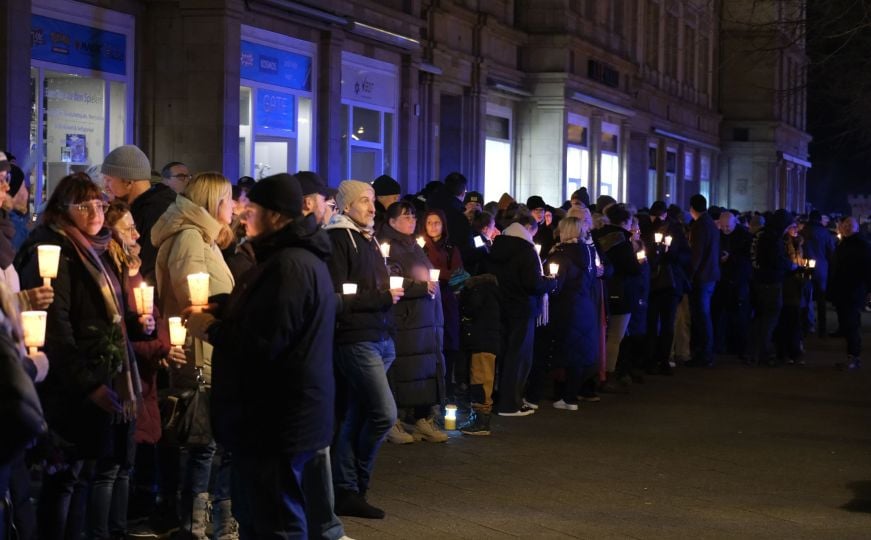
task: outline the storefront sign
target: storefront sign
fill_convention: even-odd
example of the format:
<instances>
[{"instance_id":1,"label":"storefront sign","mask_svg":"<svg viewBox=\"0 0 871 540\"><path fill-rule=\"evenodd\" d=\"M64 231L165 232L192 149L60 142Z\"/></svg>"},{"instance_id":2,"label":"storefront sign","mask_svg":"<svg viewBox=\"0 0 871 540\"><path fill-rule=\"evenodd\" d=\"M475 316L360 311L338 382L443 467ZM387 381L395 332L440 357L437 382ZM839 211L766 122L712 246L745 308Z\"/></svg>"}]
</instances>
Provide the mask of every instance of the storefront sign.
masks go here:
<instances>
[{"instance_id":1,"label":"storefront sign","mask_svg":"<svg viewBox=\"0 0 871 540\"><path fill-rule=\"evenodd\" d=\"M248 80L299 90L311 91L311 73L312 61L310 57L246 41L241 41L241 78Z\"/></svg>"},{"instance_id":2,"label":"storefront sign","mask_svg":"<svg viewBox=\"0 0 871 540\"><path fill-rule=\"evenodd\" d=\"M368 103L393 110L396 106L395 96L396 90L396 77L392 74L386 73L368 68L347 63L342 64L342 99Z\"/></svg>"},{"instance_id":3,"label":"storefront sign","mask_svg":"<svg viewBox=\"0 0 871 540\"><path fill-rule=\"evenodd\" d=\"M103 30L33 14L31 20L31 59L122 75L126 75L126 36L122 34Z\"/></svg>"},{"instance_id":4,"label":"storefront sign","mask_svg":"<svg viewBox=\"0 0 871 540\"><path fill-rule=\"evenodd\" d=\"M261 132L273 132L278 131L295 132L295 99L293 95L262 89L257 89L256 104L256 129Z\"/></svg>"}]
</instances>

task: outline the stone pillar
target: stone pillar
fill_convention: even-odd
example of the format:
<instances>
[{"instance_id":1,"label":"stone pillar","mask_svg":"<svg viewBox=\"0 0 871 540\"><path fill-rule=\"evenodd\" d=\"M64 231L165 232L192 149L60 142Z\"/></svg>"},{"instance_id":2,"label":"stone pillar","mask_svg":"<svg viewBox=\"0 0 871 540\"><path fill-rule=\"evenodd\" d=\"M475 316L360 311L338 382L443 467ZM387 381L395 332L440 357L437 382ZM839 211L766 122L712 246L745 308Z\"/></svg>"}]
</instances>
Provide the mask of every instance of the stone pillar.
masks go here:
<instances>
[{"instance_id":1,"label":"stone pillar","mask_svg":"<svg viewBox=\"0 0 871 540\"><path fill-rule=\"evenodd\" d=\"M595 111L590 114L590 134L589 138L590 164L590 191L591 203L595 204L595 200L601 195L600 191L601 181L600 175L602 123L602 116L600 112Z\"/></svg>"},{"instance_id":2,"label":"stone pillar","mask_svg":"<svg viewBox=\"0 0 871 540\"><path fill-rule=\"evenodd\" d=\"M334 29L322 32L317 55L318 68L317 95L317 113L315 135L317 143L317 172L331 185L336 187L346 174L342 169L341 153L344 142L341 137L344 130L341 124L341 81L342 49L344 41L344 34L342 30Z\"/></svg>"},{"instance_id":3,"label":"stone pillar","mask_svg":"<svg viewBox=\"0 0 871 540\"><path fill-rule=\"evenodd\" d=\"M419 186L418 190L437 177L436 157L439 150L435 133L438 123L437 93L434 88L432 74L420 72L420 85L418 98L419 108L419 116L417 120L418 129L417 146L417 159L416 178Z\"/></svg>"},{"instance_id":4,"label":"stone pillar","mask_svg":"<svg viewBox=\"0 0 871 540\"><path fill-rule=\"evenodd\" d=\"M619 138L619 160L620 174L618 190L618 200L628 202L629 198L628 172L629 168L630 150L631 124L628 120L623 120L620 125Z\"/></svg>"},{"instance_id":5,"label":"stone pillar","mask_svg":"<svg viewBox=\"0 0 871 540\"><path fill-rule=\"evenodd\" d=\"M648 156L648 139L647 134L643 132L633 131L630 135L629 146L630 144L628 159L628 176L626 200L635 204L640 208L652 204L647 200Z\"/></svg>"},{"instance_id":6,"label":"stone pillar","mask_svg":"<svg viewBox=\"0 0 871 540\"><path fill-rule=\"evenodd\" d=\"M394 146L398 153L397 160L398 165L395 177L403 187L403 193L416 193L421 187L417 164L419 154L417 145L413 144L419 137L419 105L420 101L419 92L419 71L417 65L417 61L408 55L403 55L400 70L400 101L397 113L398 125L398 140ZM408 144L403 143L408 140Z\"/></svg>"},{"instance_id":7,"label":"stone pillar","mask_svg":"<svg viewBox=\"0 0 871 540\"><path fill-rule=\"evenodd\" d=\"M32 5L30 0L6 0L0 4L0 72L3 80L0 86L0 150L6 150L14 154L18 159L19 164L24 164L29 152L29 136L31 112L30 66L31 28L30 22Z\"/></svg>"},{"instance_id":8,"label":"stone pillar","mask_svg":"<svg viewBox=\"0 0 871 540\"><path fill-rule=\"evenodd\" d=\"M486 96L478 84L474 83L463 98L463 108L462 137L463 143L461 157L462 172L468 180L468 189L483 192L486 137ZM443 176L448 172L442 171Z\"/></svg>"}]
</instances>

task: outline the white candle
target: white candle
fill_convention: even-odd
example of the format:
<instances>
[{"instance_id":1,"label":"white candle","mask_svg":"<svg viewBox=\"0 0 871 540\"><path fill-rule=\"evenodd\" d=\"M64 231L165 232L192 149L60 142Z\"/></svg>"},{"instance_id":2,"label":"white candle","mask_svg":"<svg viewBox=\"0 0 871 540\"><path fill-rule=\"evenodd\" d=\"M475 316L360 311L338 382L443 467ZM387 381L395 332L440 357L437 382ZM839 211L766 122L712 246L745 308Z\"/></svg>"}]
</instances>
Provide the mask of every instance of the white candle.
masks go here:
<instances>
[{"instance_id":1,"label":"white candle","mask_svg":"<svg viewBox=\"0 0 871 540\"><path fill-rule=\"evenodd\" d=\"M655 242L658 244L662 243L664 237L663 233L658 232L654 235L655 238Z\"/></svg>"},{"instance_id":2,"label":"white candle","mask_svg":"<svg viewBox=\"0 0 871 540\"><path fill-rule=\"evenodd\" d=\"M342 285L343 295L355 295L357 292L357 283L343 283Z\"/></svg>"},{"instance_id":3,"label":"white candle","mask_svg":"<svg viewBox=\"0 0 871 540\"><path fill-rule=\"evenodd\" d=\"M187 280L190 294L191 304L194 306L204 306L208 304L209 290L209 273L196 273L187 276Z\"/></svg>"},{"instance_id":4,"label":"white candle","mask_svg":"<svg viewBox=\"0 0 871 540\"><path fill-rule=\"evenodd\" d=\"M148 286L146 282L142 282L139 287L134 288L134 297L137 313L141 315L149 315L153 313L154 299L154 286Z\"/></svg>"},{"instance_id":5,"label":"white candle","mask_svg":"<svg viewBox=\"0 0 871 540\"><path fill-rule=\"evenodd\" d=\"M444 422L446 430L456 430L456 420L457 406L453 404L447 404L445 407L445 422Z\"/></svg>"},{"instance_id":6,"label":"white candle","mask_svg":"<svg viewBox=\"0 0 871 540\"><path fill-rule=\"evenodd\" d=\"M646 259L646 254L644 250L641 250L636 253L636 255L638 262L644 262Z\"/></svg>"},{"instance_id":7,"label":"white candle","mask_svg":"<svg viewBox=\"0 0 871 540\"><path fill-rule=\"evenodd\" d=\"M537 254L540 255L541 251L542 248L540 244L534 244L534 248Z\"/></svg>"},{"instance_id":8,"label":"white candle","mask_svg":"<svg viewBox=\"0 0 871 540\"><path fill-rule=\"evenodd\" d=\"M559 268L559 264L557 263L550 263L549 266L550 275L555 276L558 274Z\"/></svg>"},{"instance_id":9,"label":"white candle","mask_svg":"<svg viewBox=\"0 0 871 540\"><path fill-rule=\"evenodd\" d=\"M425 240L423 236L418 236L416 240L416 242L422 249L425 245Z\"/></svg>"},{"instance_id":10,"label":"white candle","mask_svg":"<svg viewBox=\"0 0 871 540\"><path fill-rule=\"evenodd\" d=\"M47 311L23 311L21 315L25 346L27 346L31 354L36 353L38 347L44 347L47 321Z\"/></svg>"},{"instance_id":11,"label":"white candle","mask_svg":"<svg viewBox=\"0 0 871 540\"><path fill-rule=\"evenodd\" d=\"M50 280L57 277L61 247L57 245L39 245L37 249L39 272L44 281L44 286L50 286Z\"/></svg>"},{"instance_id":12,"label":"white candle","mask_svg":"<svg viewBox=\"0 0 871 540\"><path fill-rule=\"evenodd\" d=\"M815 268L816 264L816 261L813 259L808 259L807 262L808 268L812 268L811 269Z\"/></svg>"},{"instance_id":13,"label":"white candle","mask_svg":"<svg viewBox=\"0 0 871 540\"><path fill-rule=\"evenodd\" d=\"M671 244L673 239L672 236L669 235L664 237L664 243L666 247L670 247Z\"/></svg>"},{"instance_id":14,"label":"white candle","mask_svg":"<svg viewBox=\"0 0 871 540\"><path fill-rule=\"evenodd\" d=\"M180 317L171 317L168 319L170 335L170 342L172 346L179 347L184 346L187 333L186 329L183 325Z\"/></svg>"},{"instance_id":15,"label":"white candle","mask_svg":"<svg viewBox=\"0 0 871 540\"><path fill-rule=\"evenodd\" d=\"M601 262L597 251L595 254L595 263L596 267L602 267Z\"/></svg>"},{"instance_id":16,"label":"white candle","mask_svg":"<svg viewBox=\"0 0 871 540\"><path fill-rule=\"evenodd\" d=\"M402 287L404 279L402 276L391 276L389 279L389 286L391 290L403 288Z\"/></svg>"},{"instance_id":17,"label":"white candle","mask_svg":"<svg viewBox=\"0 0 871 540\"><path fill-rule=\"evenodd\" d=\"M429 272L429 280L432 282L436 282L439 280L440 274L440 269L430 269Z\"/></svg>"},{"instance_id":18,"label":"white candle","mask_svg":"<svg viewBox=\"0 0 871 540\"><path fill-rule=\"evenodd\" d=\"M380 245L380 251L382 255L383 258L388 258L390 253L390 244L385 242Z\"/></svg>"}]
</instances>

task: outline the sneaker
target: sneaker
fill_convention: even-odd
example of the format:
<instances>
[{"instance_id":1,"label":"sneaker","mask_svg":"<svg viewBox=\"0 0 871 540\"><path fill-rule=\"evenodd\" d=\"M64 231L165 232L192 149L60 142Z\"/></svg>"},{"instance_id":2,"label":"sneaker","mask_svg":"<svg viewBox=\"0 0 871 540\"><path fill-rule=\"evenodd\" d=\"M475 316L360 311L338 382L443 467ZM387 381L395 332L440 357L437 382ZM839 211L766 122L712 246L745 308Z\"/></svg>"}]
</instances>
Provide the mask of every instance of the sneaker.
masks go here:
<instances>
[{"instance_id":1,"label":"sneaker","mask_svg":"<svg viewBox=\"0 0 871 540\"><path fill-rule=\"evenodd\" d=\"M578 401L591 402L599 402L602 400L601 399L598 395L594 394L591 394L587 395L581 395L577 396Z\"/></svg>"},{"instance_id":2,"label":"sneaker","mask_svg":"<svg viewBox=\"0 0 871 540\"><path fill-rule=\"evenodd\" d=\"M555 409L559 409L573 411L578 411L578 403L568 403L561 399L552 403Z\"/></svg>"},{"instance_id":3,"label":"sneaker","mask_svg":"<svg viewBox=\"0 0 871 540\"><path fill-rule=\"evenodd\" d=\"M342 516L356 517L368 519L384 519L386 513L381 509L373 506L366 501L365 496L353 491L341 489L337 489L335 493L335 515Z\"/></svg>"},{"instance_id":4,"label":"sneaker","mask_svg":"<svg viewBox=\"0 0 871 540\"><path fill-rule=\"evenodd\" d=\"M861 362L860 358L856 357L848 357L847 362L843 363L835 363L835 369L842 371L853 371L857 370L861 368Z\"/></svg>"},{"instance_id":5,"label":"sneaker","mask_svg":"<svg viewBox=\"0 0 871 540\"><path fill-rule=\"evenodd\" d=\"M505 417L516 417L527 416L531 415L535 413L535 409L524 405L519 410L506 412L498 412L497 415Z\"/></svg>"},{"instance_id":6,"label":"sneaker","mask_svg":"<svg viewBox=\"0 0 871 540\"><path fill-rule=\"evenodd\" d=\"M525 407L534 410L538 410L539 408L539 404L527 401L525 398L522 401L522 407Z\"/></svg>"},{"instance_id":7,"label":"sneaker","mask_svg":"<svg viewBox=\"0 0 871 540\"><path fill-rule=\"evenodd\" d=\"M387 434L387 441L394 444L409 444L414 442L414 437L406 431L398 419Z\"/></svg>"},{"instance_id":8,"label":"sneaker","mask_svg":"<svg viewBox=\"0 0 871 540\"><path fill-rule=\"evenodd\" d=\"M414 440L422 440L435 443L443 442L447 441L449 437L448 434L440 430L435 426L433 418L422 418L417 420L414 426L415 431L413 437Z\"/></svg>"},{"instance_id":9,"label":"sneaker","mask_svg":"<svg viewBox=\"0 0 871 540\"><path fill-rule=\"evenodd\" d=\"M459 429L464 435L483 436L487 436L491 434L490 427L490 414L479 413L473 412L465 423L460 426Z\"/></svg>"}]
</instances>

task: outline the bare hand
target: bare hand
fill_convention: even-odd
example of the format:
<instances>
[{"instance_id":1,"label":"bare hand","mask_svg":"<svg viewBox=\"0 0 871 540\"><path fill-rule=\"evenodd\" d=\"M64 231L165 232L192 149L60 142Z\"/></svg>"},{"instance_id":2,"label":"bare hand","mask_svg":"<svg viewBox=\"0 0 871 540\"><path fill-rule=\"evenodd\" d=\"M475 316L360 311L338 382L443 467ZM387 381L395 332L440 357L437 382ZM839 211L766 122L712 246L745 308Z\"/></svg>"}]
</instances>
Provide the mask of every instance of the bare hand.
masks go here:
<instances>
[{"instance_id":1,"label":"bare hand","mask_svg":"<svg viewBox=\"0 0 871 540\"><path fill-rule=\"evenodd\" d=\"M42 382L47 375L50 367L49 361L44 352L37 351L32 353L28 352L27 356L36 368L37 372L34 382Z\"/></svg>"},{"instance_id":2,"label":"bare hand","mask_svg":"<svg viewBox=\"0 0 871 540\"><path fill-rule=\"evenodd\" d=\"M204 306L188 306L182 310L181 314L181 318L186 321L193 313L214 313L218 308L218 303L211 303Z\"/></svg>"},{"instance_id":3,"label":"bare hand","mask_svg":"<svg viewBox=\"0 0 871 540\"><path fill-rule=\"evenodd\" d=\"M120 413L122 410L121 404L117 394L106 385L101 385L87 397L96 405L108 413Z\"/></svg>"},{"instance_id":4,"label":"bare hand","mask_svg":"<svg viewBox=\"0 0 871 540\"><path fill-rule=\"evenodd\" d=\"M167 365L172 365L177 368L179 368L187 363L187 359L185 351L182 347L172 346L166 359Z\"/></svg>"},{"instance_id":5,"label":"bare hand","mask_svg":"<svg viewBox=\"0 0 871 540\"><path fill-rule=\"evenodd\" d=\"M428 281L427 284L427 289L430 296L434 296L438 290L438 286L439 286L437 282Z\"/></svg>"},{"instance_id":6,"label":"bare hand","mask_svg":"<svg viewBox=\"0 0 871 540\"><path fill-rule=\"evenodd\" d=\"M152 315L141 315L138 319L142 329L142 332L147 335L151 335L154 331L156 327L156 322Z\"/></svg>"},{"instance_id":7,"label":"bare hand","mask_svg":"<svg viewBox=\"0 0 871 540\"><path fill-rule=\"evenodd\" d=\"M44 310L50 306L54 299L54 294L52 286L42 286L35 288L26 290L25 292L28 300L32 308L36 310Z\"/></svg>"},{"instance_id":8,"label":"bare hand","mask_svg":"<svg viewBox=\"0 0 871 540\"><path fill-rule=\"evenodd\" d=\"M603 276L604 272L604 267L602 266L597 266L596 269L596 276L599 277Z\"/></svg>"},{"instance_id":9,"label":"bare hand","mask_svg":"<svg viewBox=\"0 0 871 540\"><path fill-rule=\"evenodd\" d=\"M389 291L393 300L393 304L396 304L404 295L404 288L400 287L401 288L391 289Z\"/></svg>"}]
</instances>

